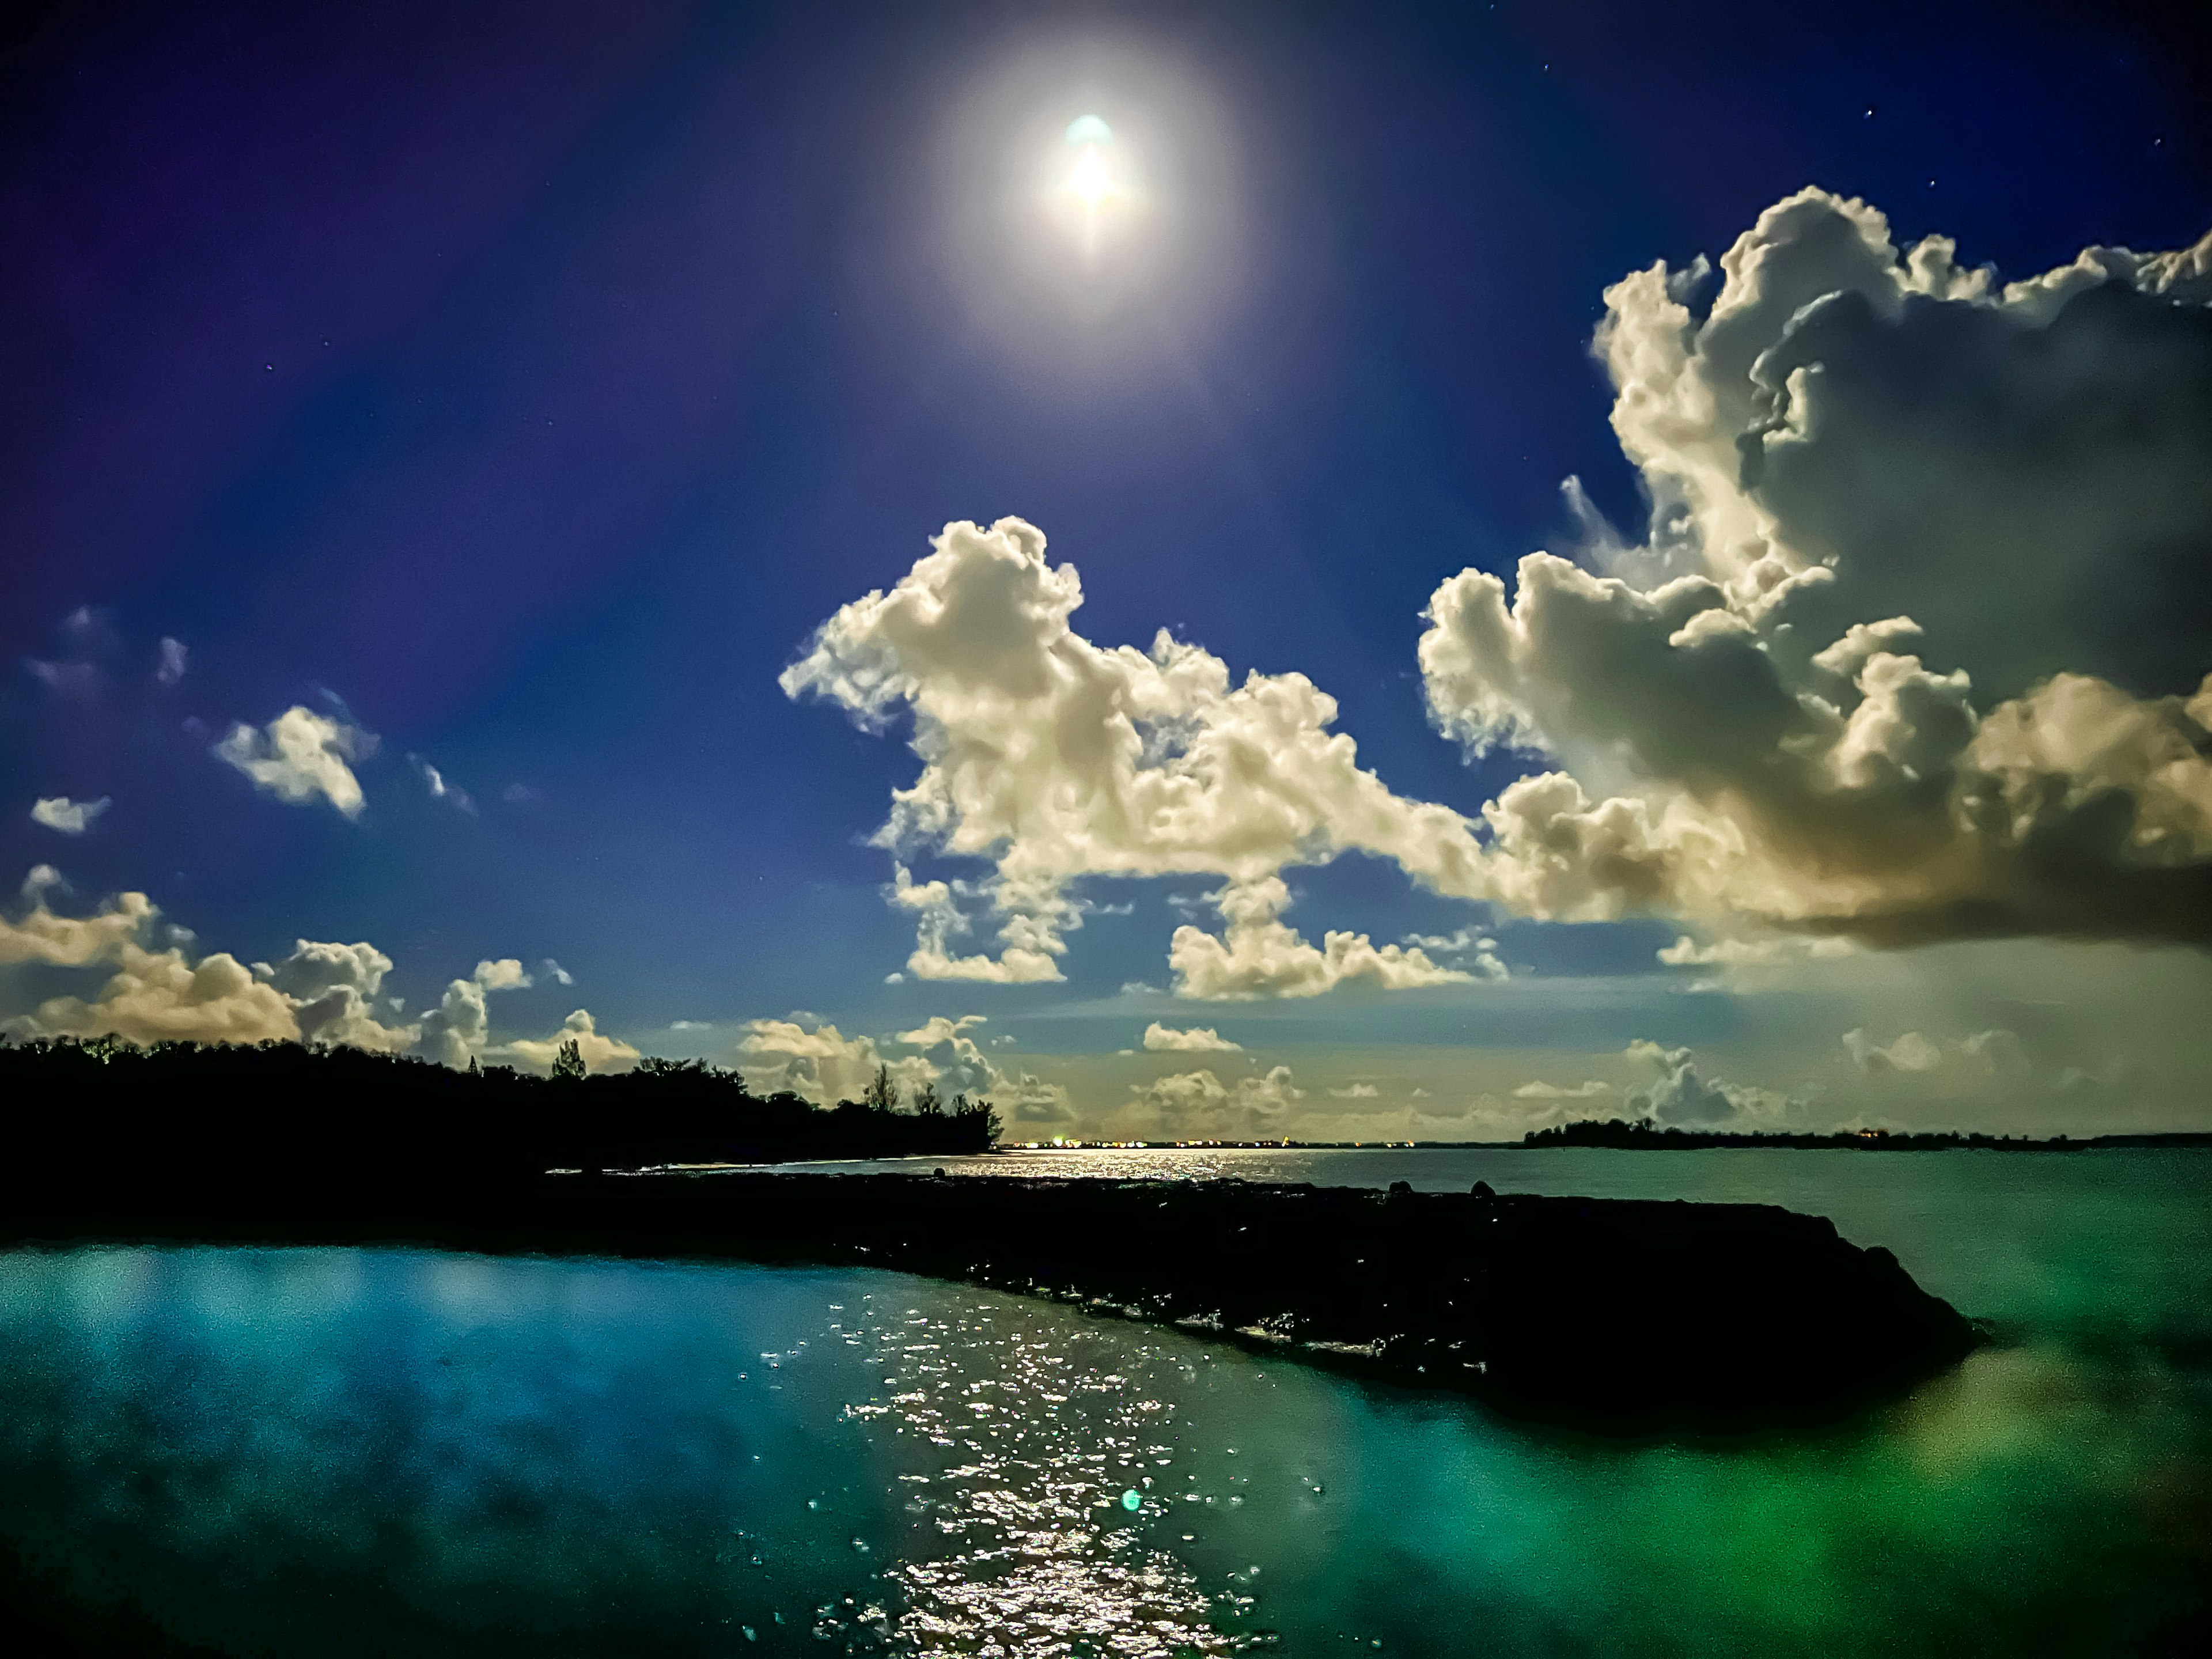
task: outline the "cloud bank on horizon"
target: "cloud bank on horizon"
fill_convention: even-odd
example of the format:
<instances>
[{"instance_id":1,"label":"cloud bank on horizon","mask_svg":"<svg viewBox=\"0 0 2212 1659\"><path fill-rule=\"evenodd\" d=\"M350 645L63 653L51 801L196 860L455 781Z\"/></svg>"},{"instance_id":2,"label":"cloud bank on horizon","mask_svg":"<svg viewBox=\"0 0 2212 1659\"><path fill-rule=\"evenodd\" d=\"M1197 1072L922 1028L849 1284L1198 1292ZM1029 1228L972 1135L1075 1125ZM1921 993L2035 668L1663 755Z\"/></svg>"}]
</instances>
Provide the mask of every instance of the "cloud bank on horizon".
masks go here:
<instances>
[{"instance_id":1,"label":"cloud bank on horizon","mask_svg":"<svg viewBox=\"0 0 2212 1659\"><path fill-rule=\"evenodd\" d=\"M2103 247L2024 282L1962 267L1941 236L1899 249L1875 208L1809 188L1768 210L1712 269L1651 267L1613 286L1595 344L1614 386L1613 427L1650 495L1650 526L1632 544L1595 519L1581 562L1532 552L1514 580L1468 568L1436 590L1417 655L1433 720L1474 754L1511 750L1539 766L1469 817L1395 793L1358 760L1330 697L1304 674L1247 674L1162 629L1148 650L1097 645L1073 629L1081 581L1025 520L950 524L902 580L841 608L781 678L786 695L827 699L874 731L906 714L921 769L875 836L895 857L890 902L916 918L915 975L1016 983L1059 979L1086 878L1209 874L1222 930L1178 927L1168 949L1176 991L1199 1000L1315 995L1356 981L1391 991L1475 979L1424 948L1333 932L1316 947L1280 919L1292 896L1281 872L1358 850L1390 860L1429 890L1546 921L1668 915L1709 935L1672 947L1683 961L1771 953L1787 933L1888 945L2014 934L2212 944L2212 240L2154 257ZM907 860L919 849L991 866L973 881L915 880ZM1683 1073L1669 1087L1678 1115L1710 1103ZM997 949L957 953L988 913Z\"/></svg>"},{"instance_id":2,"label":"cloud bank on horizon","mask_svg":"<svg viewBox=\"0 0 2212 1659\"><path fill-rule=\"evenodd\" d=\"M470 978L453 980L439 1005L416 1023L398 1024L401 1004L382 994L392 959L372 945L299 941L282 962L245 963L222 951L194 957L191 934L171 927L161 939L159 908L141 891L115 895L87 917L58 915L47 901L62 878L49 866L32 871L21 890L27 908L15 921L0 915L0 966L27 963L111 971L95 997L49 997L30 1012L0 1022L0 1035L16 1039L117 1036L136 1043L295 1042L396 1054L422 1048L433 1058L461 1069L481 1060L549 1071L562 1042L574 1041L591 1071L625 1069L641 1057L637 1048L598 1032L589 1012L577 1009L550 1037L492 1044L486 994L530 988L534 980L514 958L481 961Z\"/></svg>"}]
</instances>

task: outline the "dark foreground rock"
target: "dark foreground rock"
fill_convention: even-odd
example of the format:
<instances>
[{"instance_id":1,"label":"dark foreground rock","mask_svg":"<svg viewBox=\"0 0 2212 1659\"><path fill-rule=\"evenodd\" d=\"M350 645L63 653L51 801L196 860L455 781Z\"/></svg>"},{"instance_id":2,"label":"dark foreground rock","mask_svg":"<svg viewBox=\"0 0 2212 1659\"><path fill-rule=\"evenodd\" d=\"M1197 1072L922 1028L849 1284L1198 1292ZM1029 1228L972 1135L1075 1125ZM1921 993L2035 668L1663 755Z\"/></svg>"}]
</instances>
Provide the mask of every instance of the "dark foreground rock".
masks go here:
<instances>
[{"instance_id":1,"label":"dark foreground rock","mask_svg":"<svg viewBox=\"0 0 2212 1659\"><path fill-rule=\"evenodd\" d=\"M1769 1206L1410 1193L1256 1183L726 1173L550 1177L497 1191L447 1192L441 1201L331 1212L299 1188L250 1213L233 1197L216 1220L137 1214L17 1215L16 1236L413 1240L466 1248L864 1264L1053 1297L1115 1314L1185 1326L1398 1384L1469 1393L1504 1409L1614 1431L1734 1431L1832 1419L1902 1390L1958 1359L1974 1340L1970 1327L1951 1306L1921 1290L1887 1250L1852 1246L1827 1221Z\"/></svg>"}]
</instances>

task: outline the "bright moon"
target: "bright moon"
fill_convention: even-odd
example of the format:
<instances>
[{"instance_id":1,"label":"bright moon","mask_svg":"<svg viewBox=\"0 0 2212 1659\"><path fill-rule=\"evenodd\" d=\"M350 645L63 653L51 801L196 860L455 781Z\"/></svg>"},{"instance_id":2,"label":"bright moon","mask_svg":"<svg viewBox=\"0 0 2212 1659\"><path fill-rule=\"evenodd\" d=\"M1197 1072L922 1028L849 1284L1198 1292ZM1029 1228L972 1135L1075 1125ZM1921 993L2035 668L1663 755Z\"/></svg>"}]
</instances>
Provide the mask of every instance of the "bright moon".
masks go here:
<instances>
[{"instance_id":1,"label":"bright moon","mask_svg":"<svg viewBox=\"0 0 2212 1659\"><path fill-rule=\"evenodd\" d=\"M1063 135L1064 146L1074 151L1074 160L1060 186L1060 193L1081 210L1086 232L1094 232L1102 209L1129 193L1111 164L1114 135L1106 121L1094 114L1082 115L1070 124Z\"/></svg>"}]
</instances>

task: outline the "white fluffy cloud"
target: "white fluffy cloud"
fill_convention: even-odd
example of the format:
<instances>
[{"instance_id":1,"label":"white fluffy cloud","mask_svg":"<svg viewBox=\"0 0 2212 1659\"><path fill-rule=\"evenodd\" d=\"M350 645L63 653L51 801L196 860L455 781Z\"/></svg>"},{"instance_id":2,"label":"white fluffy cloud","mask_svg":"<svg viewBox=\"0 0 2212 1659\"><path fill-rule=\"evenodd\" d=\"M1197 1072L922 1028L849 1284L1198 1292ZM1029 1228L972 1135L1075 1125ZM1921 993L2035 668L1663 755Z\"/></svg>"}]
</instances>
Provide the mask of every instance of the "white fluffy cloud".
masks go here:
<instances>
[{"instance_id":1,"label":"white fluffy cloud","mask_svg":"<svg viewBox=\"0 0 2212 1659\"><path fill-rule=\"evenodd\" d=\"M935 1015L921 1028L898 1034L896 1042L924 1050L942 1095L963 1094L994 1103L1014 1127L1037 1130L1069 1124L1077 1116L1066 1086L1044 1080L1026 1071L1010 1072L995 1063L968 1032L988 1023L982 1015L968 1015L957 1019Z\"/></svg>"},{"instance_id":2,"label":"white fluffy cloud","mask_svg":"<svg viewBox=\"0 0 2212 1659\"><path fill-rule=\"evenodd\" d=\"M421 1036L420 1025L386 1026L379 1020L377 1006L385 978L393 966L391 959L369 944L317 943L300 939L292 954L274 966L255 963L254 976L283 994L292 1004L301 1040L312 1044L352 1047L382 1053L402 1053L414 1047Z\"/></svg>"},{"instance_id":3,"label":"white fluffy cloud","mask_svg":"<svg viewBox=\"0 0 2212 1659\"><path fill-rule=\"evenodd\" d=\"M842 1100L857 1100L880 1066L890 1065L894 1078L905 1090L934 1079L937 1069L921 1055L907 1056L894 1064L880 1052L873 1038L865 1035L847 1038L834 1024L820 1023L810 1029L797 1017L788 1020L750 1020L737 1046L747 1085L761 1096L787 1090L819 1105L833 1105Z\"/></svg>"},{"instance_id":4,"label":"white fluffy cloud","mask_svg":"<svg viewBox=\"0 0 2212 1659\"><path fill-rule=\"evenodd\" d=\"M516 1039L495 1053L499 1059L514 1060L534 1071L549 1073L563 1044L574 1042L588 1073L629 1071L641 1059L641 1052L632 1045L597 1032L592 1014L581 1009L571 1012L560 1029L544 1040Z\"/></svg>"},{"instance_id":5,"label":"white fluffy cloud","mask_svg":"<svg viewBox=\"0 0 2212 1659\"><path fill-rule=\"evenodd\" d=\"M859 1097L880 1066L887 1067L908 1099L921 1084L934 1085L945 1100L960 1094L992 1102L1012 1125L1040 1130L1071 1123L1076 1115L1065 1087L1024 1072L1009 1072L989 1058L971 1032L987 1023L983 1015L933 1016L920 1026L884 1039L889 1047L915 1051L895 1054L867 1034L846 1036L835 1026L801 1012L785 1020L750 1021L738 1047L747 1085L760 1094L786 1090L823 1106Z\"/></svg>"},{"instance_id":6,"label":"white fluffy cloud","mask_svg":"<svg viewBox=\"0 0 2212 1659\"><path fill-rule=\"evenodd\" d=\"M50 865L33 867L23 885L23 896L30 903L29 912L13 922L0 916L0 965L35 961L70 968L114 961L123 945L138 939L159 913L145 894L128 891L109 899L90 917L76 918L57 915L46 903L46 893L61 884L58 873Z\"/></svg>"},{"instance_id":7,"label":"white fluffy cloud","mask_svg":"<svg viewBox=\"0 0 2212 1659\"><path fill-rule=\"evenodd\" d=\"M1996 1028L1946 1041L1933 1040L1917 1030L1905 1030L1887 1044L1880 1044L1863 1029L1844 1032L1841 1045L1855 1068L1864 1075L1886 1079L1900 1076L1922 1079L1958 1093L2003 1079L2016 1081L2025 1078L2032 1068L2018 1037L2009 1030Z\"/></svg>"},{"instance_id":8,"label":"white fluffy cloud","mask_svg":"<svg viewBox=\"0 0 2212 1659\"><path fill-rule=\"evenodd\" d=\"M1595 571L1541 552L1522 560L1515 587L1470 569L1437 589L1419 654L1434 717L1471 748L1536 750L1566 769L1522 781L1486 807L1494 896L1528 914L1578 919L1651 907L1720 924L1739 918L1882 943L2031 932L2203 940L2212 936L2212 593L2202 574L2212 549L2212 241L2156 258L2094 249L2065 269L2014 285L1960 266L1940 237L1900 251L1874 209L1808 190L1769 210L1723 258L1717 294L1705 269L1651 268L1612 288L1596 344L1617 388L1613 422L1654 503L1646 541L1597 547Z\"/></svg>"},{"instance_id":9,"label":"white fluffy cloud","mask_svg":"<svg viewBox=\"0 0 2212 1659\"><path fill-rule=\"evenodd\" d=\"M214 748L213 753L284 802L305 805L321 798L349 818L359 816L363 807L363 793L349 763L372 755L378 743L373 733L295 704L259 730L238 722Z\"/></svg>"},{"instance_id":10,"label":"white fluffy cloud","mask_svg":"<svg viewBox=\"0 0 2212 1659\"><path fill-rule=\"evenodd\" d=\"M91 1036L112 1035L142 1044L167 1040L244 1043L300 1038L297 1012L291 1000L227 953L215 953L193 963L180 948L154 951L126 940L117 946L112 959L116 969L94 1000L61 996L46 1001L17 1027L26 1035Z\"/></svg>"},{"instance_id":11,"label":"white fluffy cloud","mask_svg":"<svg viewBox=\"0 0 2212 1659\"><path fill-rule=\"evenodd\" d=\"M194 963L179 945L155 951L146 945L160 913L143 893L127 892L108 899L89 917L64 917L52 911L47 895L63 884L58 872L44 865L33 868L22 887L29 910L16 921L0 918L0 964L34 962L70 968L109 967L113 971L96 998L57 997L6 1023L10 1032L21 1036L117 1035L141 1043L171 1039L247 1042L299 1036L294 1003L227 954L216 953Z\"/></svg>"},{"instance_id":12,"label":"white fluffy cloud","mask_svg":"<svg viewBox=\"0 0 2212 1659\"><path fill-rule=\"evenodd\" d=\"M1133 1101L1127 1111L1138 1127L1157 1138L1194 1139L1243 1139L1279 1138L1286 1114L1306 1092L1294 1085L1289 1067L1279 1065L1263 1074L1245 1076L1227 1085L1211 1069L1174 1074L1130 1086Z\"/></svg>"},{"instance_id":13,"label":"white fluffy cloud","mask_svg":"<svg viewBox=\"0 0 2212 1659\"><path fill-rule=\"evenodd\" d=\"M1650 1066L1656 1075L1649 1086L1626 1094L1626 1103L1632 1113L1648 1116L1666 1126L1747 1129L1778 1127L1798 1103L1779 1092L1701 1076L1689 1048L1670 1048L1648 1040L1637 1040L1626 1048L1628 1058Z\"/></svg>"},{"instance_id":14,"label":"white fluffy cloud","mask_svg":"<svg viewBox=\"0 0 2212 1659\"><path fill-rule=\"evenodd\" d=\"M122 893L83 918L58 915L46 900L62 880L51 866L33 869L21 890L29 908L19 919L0 918L0 965L29 961L73 968L108 967L113 972L94 998L57 997L6 1023L6 1030L21 1036L113 1035L142 1043L167 1040L242 1043L278 1039L396 1054L425 1045L433 1057L458 1068L484 1057L548 1070L562 1041L574 1039L592 1071L624 1069L639 1058L635 1048L595 1031L589 1012L579 1010L550 1038L489 1048L489 993L530 988L533 980L515 957L480 961L471 977L452 981L439 1005L414 1024L388 1024L401 1005L384 994L392 960L372 944L300 941L281 962L246 966L221 951L195 960L186 949L191 935L167 927L167 949L149 948L161 913L143 893Z\"/></svg>"},{"instance_id":15,"label":"white fluffy cloud","mask_svg":"<svg viewBox=\"0 0 2212 1659\"><path fill-rule=\"evenodd\" d=\"M1287 885L1277 876L1227 886L1209 896L1226 924L1219 937L1188 923L1175 930L1169 957L1178 994L1196 1000L1231 1000L1321 995L1347 981L1360 981L1387 991L1470 981L1473 973L1437 964L1419 945L1374 945L1367 935L1331 931L1317 949L1278 918L1291 902Z\"/></svg>"},{"instance_id":16,"label":"white fluffy cloud","mask_svg":"<svg viewBox=\"0 0 2212 1659\"><path fill-rule=\"evenodd\" d=\"M1839 935L1810 937L1770 934L1758 937L1728 936L1701 943L1686 935L1656 951L1656 960L1669 966L1717 966L1729 968L1769 967L1808 957L1831 958L1850 955L1856 948L1850 939Z\"/></svg>"},{"instance_id":17,"label":"white fluffy cloud","mask_svg":"<svg viewBox=\"0 0 2212 1659\"><path fill-rule=\"evenodd\" d=\"M1348 934L1317 950L1274 920L1288 902L1279 872L1356 849L1389 858L1438 892L1479 896L1481 858L1468 820L1446 807L1400 798L1358 763L1353 740L1332 730L1336 704L1302 674L1250 675L1235 687L1221 659L1161 632L1149 651L1095 645L1068 625L1083 594L1073 567L1048 565L1042 532L1016 518L990 526L953 523L897 586L843 606L781 679L787 695L826 697L873 728L908 712L922 774L896 797L878 842L992 861L992 873L972 885L915 879L899 864L891 897L915 917L918 943L907 967L921 978L1031 981L1059 979L1066 933L1080 925L1085 904L1069 890L1080 878L1205 873L1225 878L1223 915L1246 920L1243 936L1212 940L1195 927L1179 932L1177 968L1193 994L1308 994L1352 976L1387 987L1456 977L1419 955ZM995 918L995 950L957 951L981 908Z\"/></svg>"},{"instance_id":18,"label":"white fluffy cloud","mask_svg":"<svg viewBox=\"0 0 2212 1659\"><path fill-rule=\"evenodd\" d=\"M1166 1026L1156 1021L1149 1024L1143 1035L1141 1046L1147 1051L1224 1052L1240 1051L1242 1045L1220 1036L1213 1028L1176 1029Z\"/></svg>"},{"instance_id":19,"label":"white fluffy cloud","mask_svg":"<svg viewBox=\"0 0 2212 1659\"><path fill-rule=\"evenodd\" d=\"M225 952L193 959L179 941L157 951L148 945L161 913L143 892L116 895L88 917L55 915L46 898L61 880L50 866L34 868L23 888L31 909L15 921L0 918L0 963L32 961L73 968L109 967L112 974L94 998L55 997L9 1024L20 1036L118 1036L140 1043L174 1039L218 1043L291 1040L397 1054L414 1046L419 1034L415 1026L386 1026L379 1020L376 1003L392 961L372 945L298 941L295 951L275 967L261 963L249 969ZM172 927L172 941L190 939Z\"/></svg>"},{"instance_id":20,"label":"white fluffy cloud","mask_svg":"<svg viewBox=\"0 0 2212 1659\"><path fill-rule=\"evenodd\" d=\"M986 1055L970 1031L988 1023L982 1015L967 1015L956 1019L941 1015L932 1017L923 1026L897 1034L896 1042L922 1051L929 1059L932 1075L925 1080L937 1082L944 1094L963 1093L974 1096L1007 1094L1013 1081Z\"/></svg>"},{"instance_id":21,"label":"white fluffy cloud","mask_svg":"<svg viewBox=\"0 0 2212 1659\"><path fill-rule=\"evenodd\" d=\"M1513 1096L1520 1099L1552 1101L1585 1100L1605 1097L1614 1092L1613 1085L1600 1079L1587 1079L1571 1086L1564 1086L1540 1080L1535 1080L1522 1085L1512 1091Z\"/></svg>"},{"instance_id":22,"label":"white fluffy cloud","mask_svg":"<svg viewBox=\"0 0 2212 1659\"><path fill-rule=\"evenodd\" d=\"M487 991L498 991L531 988L535 981L517 958L479 961L474 972L474 981Z\"/></svg>"},{"instance_id":23,"label":"white fluffy cloud","mask_svg":"<svg viewBox=\"0 0 2212 1659\"><path fill-rule=\"evenodd\" d=\"M428 1012L422 1023L422 1037L434 1058L454 1068L464 1068L485 1054L490 1032L487 994L531 988L533 981L517 958L480 961L471 977L451 981L436 1008Z\"/></svg>"},{"instance_id":24,"label":"white fluffy cloud","mask_svg":"<svg viewBox=\"0 0 2212 1659\"><path fill-rule=\"evenodd\" d=\"M162 636L158 643L159 659L155 678L161 685L173 686L179 683L187 671L189 652L185 643L171 636Z\"/></svg>"},{"instance_id":25,"label":"white fluffy cloud","mask_svg":"<svg viewBox=\"0 0 2212 1659\"><path fill-rule=\"evenodd\" d=\"M73 836L84 834L92 821L108 810L112 799L104 796L92 801L73 801L65 796L37 799L32 809L30 817L40 825L63 834Z\"/></svg>"},{"instance_id":26,"label":"white fluffy cloud","mask_svg":"<svg viewBox=\"0 0 2212 1659\"><path fill-rule=\"evenodd\" d=\"M1497 952L1497 941L1475 927L1465 927L1449 935L1410 934L1402 943L1407 947L1417 947L1448 966L1463 969L1467 977L1499 982L1510 978L1510 971Z\"/></svg>"}]
</instances>

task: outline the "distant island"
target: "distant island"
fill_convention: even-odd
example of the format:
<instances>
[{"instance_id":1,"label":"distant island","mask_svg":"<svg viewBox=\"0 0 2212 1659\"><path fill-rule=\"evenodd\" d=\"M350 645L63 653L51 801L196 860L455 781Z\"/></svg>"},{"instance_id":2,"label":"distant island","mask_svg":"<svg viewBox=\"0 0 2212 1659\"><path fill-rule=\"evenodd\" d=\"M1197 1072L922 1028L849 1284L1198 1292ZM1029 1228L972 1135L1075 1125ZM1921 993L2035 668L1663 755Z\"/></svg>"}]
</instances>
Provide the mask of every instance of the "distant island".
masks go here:
<instances>
[{"instance_id":1,"label":"distant island","mask_svg":"<svg viewBox=\"0 0 2212 1659\"><path fill-rule=\"evenodd\" d=\"M1516 1145L1526 1149L1576 1146L1650 1151L1741 1148L1844 1149L1869 1151L1916 1152L1982 1149L2016 1152L2081 1152L2105 1148L2212 1146L2212 1133L2118 1134L2073 1139L2063 1134L2045 1139L1957 1132L1895 1132L1875 1127L1826 1133L1778 1132L1742 1133L1660 1127L1648 1120L1599 1120L1592 1119L1530 1132Z\"/></svg>"}]
</instances>

